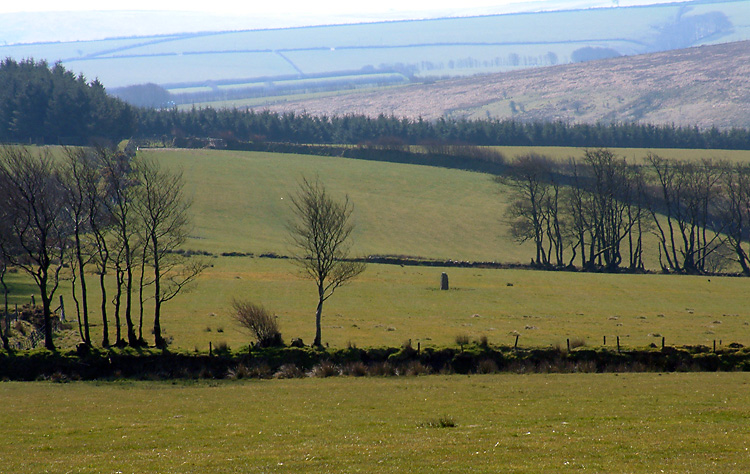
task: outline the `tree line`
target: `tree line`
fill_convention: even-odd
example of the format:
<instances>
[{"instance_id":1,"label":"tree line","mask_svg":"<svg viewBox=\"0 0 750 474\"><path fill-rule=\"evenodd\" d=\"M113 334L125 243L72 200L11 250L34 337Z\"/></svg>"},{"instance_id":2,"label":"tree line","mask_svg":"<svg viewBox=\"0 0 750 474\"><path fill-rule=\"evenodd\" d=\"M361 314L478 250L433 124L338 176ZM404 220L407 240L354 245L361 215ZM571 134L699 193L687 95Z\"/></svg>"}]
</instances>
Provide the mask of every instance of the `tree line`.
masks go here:
<instances>
[{"instance_id":1,"label":"tree line","mask_svg":"<svg viewBox=\"0 0 750 474\"><path fill-rule=\"evenodd\" d=\"M651 153L639 164L630 163L607 149L586 149L583 159L557 162L536 153L518 156L505 175L497 177L496 181L509 185L513 193L513 200L505 215L511 226L511 234L518 242L533 242L536 249L531 264L542 267L564 267L577 265L586 270L617 271L642 271L646 234L655 237L660 268L664 271L687 273L709 273L723 270L729 262L737 262L746 276L750 276L750 261L746 244L750 238L750 165L706 159L694 162L669 159Z\"/></svg>"},{"instance_id":2,"label":"tree line","mask_svg":"<svg viewBox=\"0 0 750 474\"><path fill-rule=\"evenodd\" d=\"M715 128L704 130L694 127L629 123L595 124L557 122L524 122L513 120L486 119L476 120L442 118L432 121L382 115L371 117L363 115L317 116L304 113L259 111L232 109L194 108L188 111L139 109L137 136L141 138L205 137L221 138L228 140L331 144L357 144L385 139L397 139L407 144L416 145L434 142L488 146L544 146L664 148L711 149L750 149L750 130L738 128L723 130Z\"/></svg>"},{"instance_id":3,"label":"tree line","mask_svg":"<svg viewBox=\"0 0 750 474\"><path fill-rule=\"evenodd\" d=\"M184 198L182 175L164 169L154 161L136 157L127 152L105 149L64 148L63 157L53 157L47 148L34 150L23 147L5 146L0 149L0 279L5 292L5 311L7 315L7 286L4 280L7 268L16 267L27 273L33 280L41 297L45 347L53 349L53 299L62 279L70 279L81 341L91 346L90 296L87 275L98 275L103 346L118 345L140 346L146 344L143 334L145 302L153 301L153 334L156 347L166 347L166 342L161 329L161 306L175 296L202 271L205 265L176 252L187 238L189 201ZM111 337L109 309L114 306L114 341ZM114 296L108 293L110 279L114 280ZM7 350L8 340L0 328L0 335Z\"/></svg>"},{"instance_id":4,"label":"tree line","mask_svg":"<svg viewBox=\"0 0 750 474\"><path fill-rule=\"evenodd\" d=\"M7 57L0 65L0 142L64 144L86 145L93 139L103 139L117 141L134 133L136 128L136 110L124 102L108 95L103 85L97 80L88 82L82 74L77 76L58 63L50 67L47 62L30 59L19 62Z\"/></svg>"},{"instance_id":5,"label":"tree line","mask_svg":"<svg viewBox=\"0 0 750 474\"><path fill-rule=\"evenodd\" d=\"M51 66L43 61L6 59L0 63L0 142L82 145L105 141L115 142L130 137L169 140L178 137L208 137L228 140L331 144L355 144L389 138L413 145L437 141L477 145L669 148L714 149L750 149L750 130L738 128L726 130L630 123L592 124L558 122L524 122L513 120L440 118L436 120L413 119L382 115L373 117L363 115L317 116L307 114L231 109L196 108L190 109L135 107L109 95L98 80L88 81L81 75L77 76L58 63Z\"/></svg>"}]
</instances>

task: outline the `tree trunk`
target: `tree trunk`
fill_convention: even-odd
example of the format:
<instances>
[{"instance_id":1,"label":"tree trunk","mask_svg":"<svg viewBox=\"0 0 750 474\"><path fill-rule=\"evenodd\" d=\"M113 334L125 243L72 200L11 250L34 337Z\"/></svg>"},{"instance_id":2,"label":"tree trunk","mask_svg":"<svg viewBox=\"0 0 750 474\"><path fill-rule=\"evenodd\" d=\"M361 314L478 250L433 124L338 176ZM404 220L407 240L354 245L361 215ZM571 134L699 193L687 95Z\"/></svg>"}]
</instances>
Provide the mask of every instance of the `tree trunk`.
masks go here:
<instances>
[{"instance_id":1,"label":"tree trunk","mask_svg":"<svg viewBox=\"0 0 750 474\"><path fill-rule=\"evenodd\" d=\"M125 314L127 330L128 344L134 347L138 346L138 339L135 332L135 327L132 318L132 301L133 283L132 260L132 256L128 254L126 266L126 275L127 279L126 288L126 299ZM129 248L125 251L129 254L130 250Z\"/></svg>"},{"instance_id":2,"label":"tree trunk","mask_svg":"<svg viewBox=\"0 0 750 474\"><path fill-rule=\"evenodd\" d=\"M321 328L322 310L324 299L322 293L319 298L319 302L317 306L316 313L316 333L313 345L318 347L322 346Z\"/></svg>"},{"instance_id":3,"label":"tree trunk","mask_svg":"<svg viewBox=\"0 0 750 474\"><path fill-rule=\"evenodd\" d=\"M84 341L87 345L91 345L90 333L89 326L90 328L88 313L87 290L84 268L84 262L81 250L80 236L76 231L76 254L78 261L78 266L81 289L81 299L83 314Z\"/></svg>"},{"instance_id":4,"label":"tree trunk","mask_svg":"<svg viewBox=\"0 0 750 474\"><path fill-rule=\"evenodd\" d=\"M103 271L100 275L101 303L101 310L102 316L103 330L102 347L109 347L110 344L109 339L108 325L107 314L107 303L106 299L107 297L105 281L105 274Z\"/></svg>"},{"instance_id":5,"label":"tree trunk","mask_svg":"<svg viewBox=\"0 0 750 474\"><path fill-rule=\"evenodd\" d=\"M44 283L40 286L43 309L44 332L45 342L45 348L51 351L55 350L53 338L51 319L51 302L49 296L47 293L46 283Z\"/></svg>"}]
</instances>

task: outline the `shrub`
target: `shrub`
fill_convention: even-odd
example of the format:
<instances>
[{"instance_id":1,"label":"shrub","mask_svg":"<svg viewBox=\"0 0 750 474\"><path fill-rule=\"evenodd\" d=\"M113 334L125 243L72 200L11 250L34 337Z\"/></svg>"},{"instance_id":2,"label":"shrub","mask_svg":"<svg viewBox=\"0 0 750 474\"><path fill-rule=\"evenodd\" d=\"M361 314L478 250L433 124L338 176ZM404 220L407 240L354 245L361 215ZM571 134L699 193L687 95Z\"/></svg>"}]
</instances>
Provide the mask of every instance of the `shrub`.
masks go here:
<instances>
[{"instance_id":1,"label":"shrub","mask_svg":"<svg viewBox=\"0 0 750 474\"><path fill-rule=\"evenodd\" d=\"M212 349L213 353L217 355L228 355L231 353L231 349L227 342L225 341L220 341L215 344Z\"/></svg>"},{"instance_id":2,"label":"shrub","mask_svg":"<svg viewBox=\"0 0 750 474\"><path fill-rule=\"evenodd\" d=\"M421 427L428 428L451 428L456 427L455 421L452 417L448 416L443 416L436 419L432 419L427 421L420 424Z\"/></svg>"},{"instance_id":3,"label":"shrub","mask_svg":"<svg viewBox=\"0 0 750 474\"><path fill-rule=\"evenodd\" d=\"M269 366L266 362L259 362L248 366L248 376L254 378L258 378L265 379L273 377L273 372Z\"/></svg>"},{"instance_id":4,"label":"shrub","mask_svg":"<svg viewBox=\"0 0 750 474\"><path fill-rule=\"evenodd\" d=\"M232 304L234 311L234 318L241 326L250 331L251 335L255 338L259 347L271 347L284 345L283 343L276 316L272 314L260 305L245 301L234 300Z\"/></svg>"},{"instance_id":5,"label":"shrub","mask_svg":"<svg viewBox=\"0 0 750 474\"><path fill-rule=\"evenodd\" d=\"M236 367L228 369L226 377L231 380L236 380L251 377L251 371L246 365L242 364L238 364Z\"/></svg>"},{"instance_id":6,"label":"shrub","mask_svg":"<svg viewBox=\"0 0 750 474\"><path fill-rule=\"evenodd\" d=\"M476 372L480 374L489 374L498 373L499 369L496 362L491 359L481 359L477 365Z\"/></svg>"},{"instance_id":7,"label":"shrub","mask_svg":"<svg viewBox=\"0 0 750 474\"><path fill-rule=\"evenodd\" d=\"M345 365L342 369L342 373L343 375L359 377L363 376L368 375L368 367L364 363L360 361L356 361Z\"/></svg>"},{"instance_id":8,"label":"shrub","mask_svg":"<svg viewBox=\"0 0 750 474\"><path fill-rule=\"evenodd\" d=\"M368 375L373 376L392 376L396 375L396 369L391 363L387 362L376 362L378 363L371 364L368 368Z\"/></svg>"},{"instance_id":9,"label":"shrub","mask_svg":"<svg viewBox=\"0 0 750 474\"><path fill-rule=\"evenodd\" d=\"M463 347L469 343L469 336L465 334L460 334L456 336L455 341L461 348L462 352L463 351Z\"/></svg>"},{"instance_id":10,"label":"shrub","mask_svg":"<svg viewBox=\"0 0 750 474\"><path fill-rule=\"evenodd\" d=\"M582 347L586 346L586 342L585 339L581 338L575 338L570 340L570 345L571 349Z\"/></svg>"},{"instance_id":11,"label":"shrub","mask_svg":"<svg viewBox=\"0 0 750 474\"><path fill-rule=\"evenodd\" d=\"M309 376L323 378L328 377L335 376L339 375L339 368L331 362L327 361L323 361L313 367Z\"/></svg>"},{"instance_id":12,"label":"shrub","mask_svg":"<svg viewBox=\"0 0 750 474\"><path fill-rule=\"evenodd\" d=\"M294 364L284 364L274 373L273 377L277 379L300 378L304 376L304 372L298 367Z\"/></svg>"},{"instance_id":13,"label":"shrub","mask_svg":"<svg viewBox=\"0 0 750 474\"><path fill-rule=\"evenodd\" d=\"M404 375L411 376L425 375L430 373L430 368L417 361L411 361L406 367L403 372Z\"/></svg>"}]
</instances>

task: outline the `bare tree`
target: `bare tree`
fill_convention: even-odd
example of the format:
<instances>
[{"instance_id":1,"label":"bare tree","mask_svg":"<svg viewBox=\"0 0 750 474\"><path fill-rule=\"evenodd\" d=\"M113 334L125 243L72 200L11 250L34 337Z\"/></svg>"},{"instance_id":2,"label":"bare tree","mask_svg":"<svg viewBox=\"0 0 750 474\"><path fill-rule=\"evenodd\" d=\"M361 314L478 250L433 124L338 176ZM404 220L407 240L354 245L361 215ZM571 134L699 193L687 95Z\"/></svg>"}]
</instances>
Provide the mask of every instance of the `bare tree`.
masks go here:
<instances>
[{"instance_id":1,"label":"bare tree","mask_svg":"<svg viewBox=\"0 0 750 474\"><path fill-rule=\"evenodd\" d=\"M506 212L506 217L510 222L510 232L514 239L521 243L531 240L535 245L535 265L545 266L550 264L550 252L545 249L545 244L553 245L552 239L559 235L559 225L557 207L558 203L559 187L553 183L552 174L552 162L546 156L531 153L516 158L507 175L495 178L497 182L508 185L514 190L515 198ZM562 248L560 241L559 251L555 251L556 255L561 256Z\"/></svg>"},{"instance_id":2,"label":"bare tree","mask_svg":"<svg viewBox=\"0 0 750 474\"><path fill-rule=\"evenodd\" d=\"M7 259L6 259L0 250L0 285L3 289L4 309L2 318L0 318L0 341L2 339L3 347L6 351L10 351L9 336L4 329L8 327L9 309L8 301L9 293L9 289L5 277L7 273L8 267ZM0 233L3 233L2 223L0 223Z\"/></svg>"},{"instance_id":3,"label":"bare tree","mask_svg":"<svg viewBox=\"0 0 750 474\"><path fill-rule=\"evenodd\" d=\"M353 230L353 225L350 220L353 207L347 195L343 201L338 201L329 195L323 183L318 180L312 181L303 178L297 194L291 196L292 208L295 219L289 226L292 243L296 249L294 260L301 268L304 275L315 282L318 295L318 303L316 311L316 334L313 345L321 347L321 322L323 305L326 300L331 297L336 289L361 274L367 268L365 263L349 259L350 247L349 239Z\"/></svg>"},{"instance_id":4,"label":"bare tree","mask_svg":"<svg viewBox=\"0 0 750 474\"><path fill-rule=\"evenodd\" d=\"M660 256L666 259L666 264L662 261L661 268L690 273L704 272L706 259L720 247L724 223L716 217L718 213L716 208L726 167L708 160L697 162L681 162L662 158L651 153L647 158L655 178L655 187L658 191L652 201L650 210L657 231L655 233L660 242Z\"/></svg>"},{"instance_id":5,"label":"bare tree","mask_svg":"<svg viewBox=\"0 0 750 474\"><path fill-rule=\"evenodd\" d=\"M65 148L66 159L61 171L61 184L65 194L65 200L66 216L69 220L73 233L73 242L71 263L73 278L73 296L77 311L81 336L85 344L91 345L87 285L85 268L93 260L96 245L95 236L92 232L92 207L97 205L96 196L92 194L92 184L97 182L99 173L92 156L85 150L81 148ZM76 290L75 282L80 282L80 303Z\"/></svg>"},{"instance_id":6,"label":"bare tree","mask_svg":"<svg viewBox=\"0 0 750 474\"><path fill-rule=\"evenodd\" d=\"M134 279L134 271L138 261L137 254L139 229L134 208L138 183L133 171L130 157L126 153L104 150L97 151L102 167L102 180L105 197L102 201L113 227L113 241L109 247L109 257L113 259L117 282L115 298L115 316L117 327L117 344L121 343L119 321L120 317L121 299L124 292L125 304L124 312L127 331L127 343L132 346L138 346L140 342L135 332L135 328L132 318L132 299Z\"/></svg>"},{"instance_id":7,"label":"bare tree","mask_svg":"<svg viewBox=\"0 0 750 474\"><path fill-rule=\"evenodd\" d=\"M724 175L723 187L724 191L723 196L724 201L720 207L723 209L722 216L723 220L726 224L726 240L728 245L732 250L735 256L735 260L740 264L744 275L750 276L750 258L747 251L743 245L750 239L750 164L739 163L730 168L727 164L727 171Z\"/></svg>"},{"instance_id":8,"label":"bare tree","mask_svg":"<svg viewBox=\"0 0 750 474\"><path fill-rule=\"evenodd\" d=\"M0 249L11 264L25 271L32 277L40 292L43 312L45 347L54 351L52 320L52 299L59 285L60 277L65 261L65 252L71 232L64 216L64 194L57 176L58 172L49 153L43 150L33 155L27 148L5 146L0 151L0 174L3 182L0 220L4 220L11 231L0 242Z\"/></svg>"},{"instance_id":9,"label":"bare tree","mask_svg":"<svg viewBox=\"0 0 750 474\"><path fill-rule=\"evenodd\" d=\"M147 244L143 247L150 256L146 260L153 270L152 278L154 289L154 334L156 347L166 347L161 328L161 310L163 303L172 299L199 275L206 267L203 262L192 260L176 252L186 240L189 223L188 211L191 203L183 196L184 183L181 173L173 173L160 167L156 161L142 159L137 161L136 172L139 182L136 211L142 221L143 238Z\"/></svg>"}]
</instances>

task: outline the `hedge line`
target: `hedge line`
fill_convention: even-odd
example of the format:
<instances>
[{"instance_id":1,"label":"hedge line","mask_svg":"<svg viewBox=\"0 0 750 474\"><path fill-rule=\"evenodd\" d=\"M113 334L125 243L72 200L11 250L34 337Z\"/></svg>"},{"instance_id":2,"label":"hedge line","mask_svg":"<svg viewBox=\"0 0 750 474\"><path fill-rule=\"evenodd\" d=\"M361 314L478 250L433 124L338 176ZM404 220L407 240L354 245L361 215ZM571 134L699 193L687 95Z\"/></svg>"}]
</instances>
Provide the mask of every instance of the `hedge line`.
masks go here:
<instances>
[{"instance_id":1,"label":"hedge line","mask_svg":"<svg viewBox=\"0 0 750 474\"><path fill-rule=\"evenodd\" d=\"M258 377L262 378L313 375L399 375L437 373L457 373L461 374L505 372L528 373L554 372L569 373L579 372L706 371L750 371L750 350L736 345L714 351L704 346L652 348L623 351L604 349L577 348L569 352L558 348L516 349L509 347L493 347L473 344L462 349L453 348L427 348L419 351L408 345L401 348L373 348L321 349L288 347L250 350L242 354L226 352L199 354L150 350L88 350L64 353L43 350L13 353L0 352L0 380L81 380L134 379L151 380Z\"/></svg>"}]
</instances>

